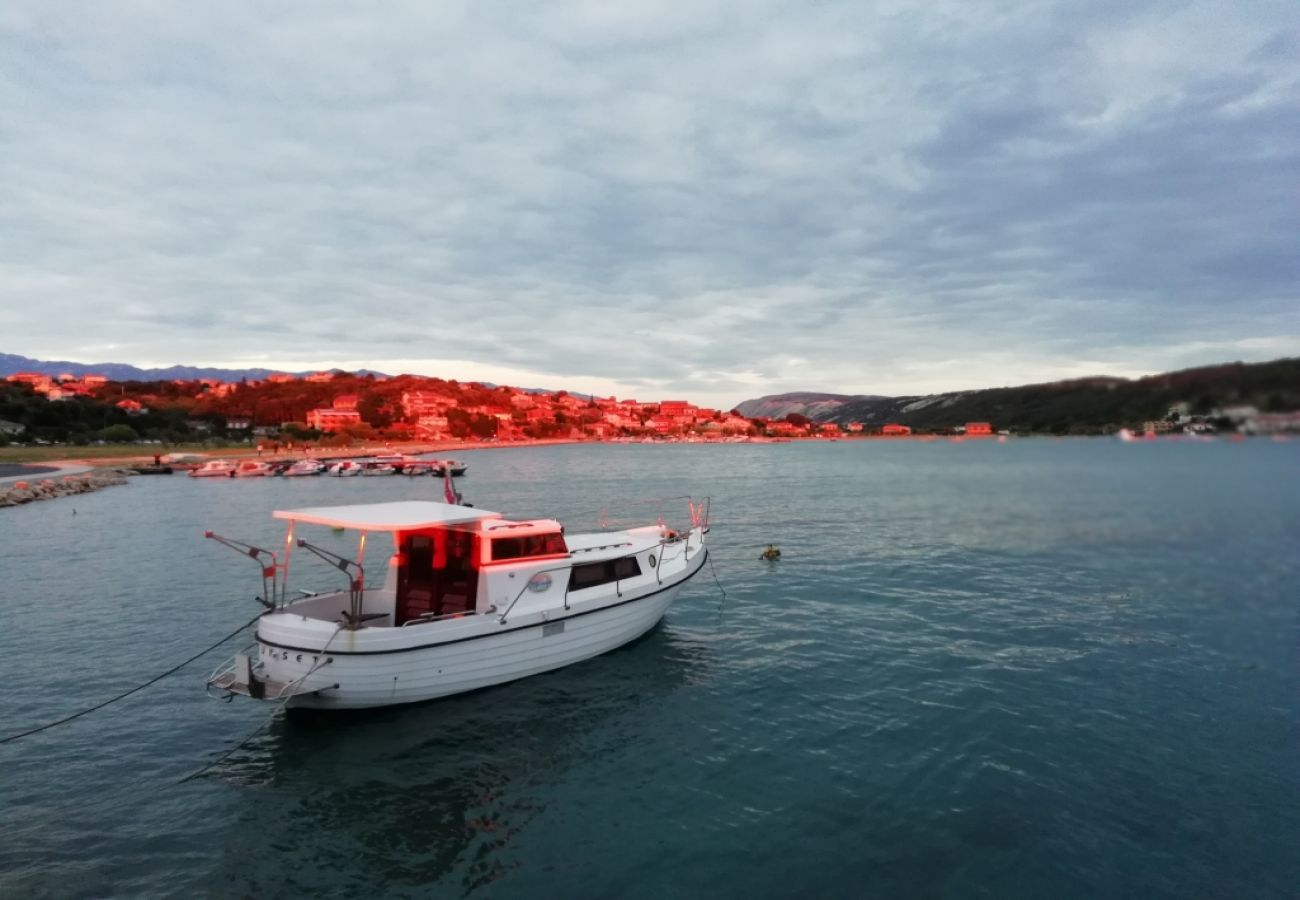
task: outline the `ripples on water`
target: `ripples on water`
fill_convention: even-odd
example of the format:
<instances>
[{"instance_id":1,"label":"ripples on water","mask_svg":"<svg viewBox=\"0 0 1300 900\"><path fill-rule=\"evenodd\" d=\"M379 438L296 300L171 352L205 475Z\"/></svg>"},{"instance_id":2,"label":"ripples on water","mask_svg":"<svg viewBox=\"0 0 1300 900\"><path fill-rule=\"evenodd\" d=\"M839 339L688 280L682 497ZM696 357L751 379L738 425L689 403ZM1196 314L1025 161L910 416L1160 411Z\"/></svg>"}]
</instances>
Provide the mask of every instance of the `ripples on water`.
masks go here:
<instances>
[{"instance_id":1,"label":"ripples on water","mask_svg":"<svg viewBox=\"0 0 1300 900\"><path fill-rule=\"evenodd\" d=\"M660 628L635 644L580 666L464 697L350 716L282 718L204 777L176 787L175 782L234 746L266 716L264 706L207 702L200 687L217 654L103 713L0 749L0 896L120 896L855 897L1293 896L1300 879L1296 780L1298 445L1033 441L1008 442L564 447L473 453L465 493L481 508L593 521L615 498L712 494L714 565L727 602L707 576L693 582ZM270 545L279 538L270 508L439 494L436 479L197 480L161 478L0 514L6 630L0 636L0 731L10 732L98 701L167 668L254 614L252 564L200 539L204 528ZM784 550L779 564L756 559L768 541Z\"/></svg>"}]
</instances>

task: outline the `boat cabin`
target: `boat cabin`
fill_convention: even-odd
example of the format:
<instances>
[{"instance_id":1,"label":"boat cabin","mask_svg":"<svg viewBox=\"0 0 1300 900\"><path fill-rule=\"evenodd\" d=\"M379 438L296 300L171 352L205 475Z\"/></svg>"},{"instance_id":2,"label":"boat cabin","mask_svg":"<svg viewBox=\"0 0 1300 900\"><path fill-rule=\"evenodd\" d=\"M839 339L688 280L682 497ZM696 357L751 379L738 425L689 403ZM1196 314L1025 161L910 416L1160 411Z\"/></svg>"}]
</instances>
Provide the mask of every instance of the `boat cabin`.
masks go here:
<instances>
[{"instance_id":1,"label":"boat cabin","mask_svg":"<svg viewBox=\"0 0 1300 900\"><path fill-rule=\"evenodd\" d=\"M569 556L560 524L553 520L509 521L499 518L401 531L395 533L397 579L395 601L395 625L414 619L477 612L480 574L496 565L568 560Z\"/></svg>"},{"instance_id":2,"label":"boat cabin","mask_svg":"<svg viewBox=\"0 0 1300 900\"><path fill-rule=\"evenodd\" d=\"M376 591L367 590L366 611L382 611L385 621L371 623L401 626L410 622L484 612L492 605L487 591L479 588L488 575L499 570L522 568L535 570L538 564L562 565L571 559L560 522L548 519L511 521L494 512L430 501L400 502L274 512L275 517L290 520L290 532L285 544L293 545L293 528L299 523L316 524L362 532L355 565L362 569L366 537L377 531L392 534L393 550L384 586Z\"/></svg>"}]
</instances>

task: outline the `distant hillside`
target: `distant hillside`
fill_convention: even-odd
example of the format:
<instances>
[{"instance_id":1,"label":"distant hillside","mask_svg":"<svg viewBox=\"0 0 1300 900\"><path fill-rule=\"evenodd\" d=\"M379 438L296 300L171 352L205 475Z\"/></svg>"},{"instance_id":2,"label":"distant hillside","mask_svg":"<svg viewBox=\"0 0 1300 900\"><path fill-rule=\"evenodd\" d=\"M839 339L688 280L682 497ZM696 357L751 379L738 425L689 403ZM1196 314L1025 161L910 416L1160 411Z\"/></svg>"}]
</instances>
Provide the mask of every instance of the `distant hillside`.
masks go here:
<instances>
[{"instance_id":1,"label":"distant hillside","mask_svg":"<svg viewBox=\"0 0 1300 900\"><path fill-rule=\"evenodd\" d=\"M68 373L79 376L86 374L101 374L113 381L147 381L215 379L236 383L242 379L262 379L279 371L259 368L243 369L227 369L207 367L173 366L164 368L142 369L132 365L116 363L102 363L88 364L65 361L37 360L18 355L0 353L0 378L18 372L37 372L53 376L63 373ZM383 374L363 371L356 374ZM309 373L301 372L288 374L303 375Z\"/></svg>"},{"instance_id":2,"label":"distant hillside","mask_svg":"<svg viewBox=\"0 0 1300 900\"><path fill-rule=\"evenodd\" d=\"M1090 433L1114 430L1164 416L1173 404L1188 403L1193 414L1207 414L1214 409L1239 403L1273 411L1300 409L1300 357L1256 364L1232 363L1191 369L1134 380L1110 377L1097 377L1034 385L902 397L852 396L807 393L783 394L744 401L738 409L746 415L769 415L779 418L794 412L820 422L860 422L870 428L893 422L922 430L945 430L973 421L989 421L998 429L1045 433ZM779 415L757 410L781 410Z\"/></svg>"},{"instance_id":3,"label":"distant hillside","mask_svg":"<svg viewBox=\"0 0 1300 900\"><path fill-rule=\"evenodd\" d=\"M833 417L846 402L873 399L889 399L849 395L801 392L767 396L742 402L737 408L740 414L747 417L763 417L779 419L793 413L806 416L819 421L831 421Z\"/></svg>"}]
</instances>

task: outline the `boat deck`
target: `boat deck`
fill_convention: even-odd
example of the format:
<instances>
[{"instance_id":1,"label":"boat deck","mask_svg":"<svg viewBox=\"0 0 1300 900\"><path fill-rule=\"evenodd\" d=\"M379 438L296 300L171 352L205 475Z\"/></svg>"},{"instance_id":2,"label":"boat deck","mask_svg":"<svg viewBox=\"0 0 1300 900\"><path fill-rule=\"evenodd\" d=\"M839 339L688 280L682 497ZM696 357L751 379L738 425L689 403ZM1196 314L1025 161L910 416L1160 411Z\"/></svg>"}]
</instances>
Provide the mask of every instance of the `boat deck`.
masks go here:
<instances>
[{"instance_id":1,"label":"boat deck","mask_svg":"<svg viewBox=\"0 0 1300 900\"><path fill-rule=\"evenodd\" d=\"M662 539L659 529L655 525L631 530L566 535L565 537L570 556L575 562L586 562L618 557L640 552L658 545Z\"/></svg>"}]
</instances>

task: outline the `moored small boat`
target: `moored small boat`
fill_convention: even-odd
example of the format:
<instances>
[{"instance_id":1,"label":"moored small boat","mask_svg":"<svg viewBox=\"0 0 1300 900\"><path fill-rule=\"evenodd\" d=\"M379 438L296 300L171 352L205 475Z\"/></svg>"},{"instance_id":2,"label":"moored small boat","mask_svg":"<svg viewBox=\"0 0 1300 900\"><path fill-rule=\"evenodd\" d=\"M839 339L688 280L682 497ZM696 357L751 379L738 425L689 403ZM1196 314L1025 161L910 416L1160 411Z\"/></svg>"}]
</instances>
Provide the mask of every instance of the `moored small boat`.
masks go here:
<instances>
[{"instance_id":1,"label":"moored small boat","mask_svg":"<svg viewBox=\"0 0 1300 900\"><path fill-rule=\"evenodd\" d=\"M449 473L454 477L463 476L466 472L468 467L465 463L452 459L436 459L429 461L429 466L431 474L441 477Z\"/></svg>"},{"instance_id":2,"label":"moored small boat","mask_svg":"<svg viewBox=\"0 0 1300 900\"><path fill-rule=\"evenodd\" d=\"M361 473L361 464L352 460L340 460L328 466L325 471L326 475L338 477L345 477L356 476Z\"/></svg>"},{"instance_id":3,"label":"moored small boat","mask_svg":"<svg viewBox=\"0 0 1300 900\"><path fill-rule=\"evenodd\" d=\"M210 460L189 472L189 477L197 478L210 477L229 477L235 469L235 464L228 460Z\"/></svg>"},{"instance_id":4,"label":"moored small boat","mask_svg":"<svg viewBox=\"0 0 1300 900\"><path fill-rule=\"evenodd\" d=\"M684 585L707 560L708 501L689 505L690 525L678 531L660 522L622 530L569 535L555 519L509 521L498 513L445 503L410 501L277 511L272 515L289 523L283 556L213 534L206 534L259 562L268 609L258 620L255 646L237 655L208 679L208 688L299 707L348 709L418 702L507 682L582 661L632 641L658 623ZM346 588L288 600L289 553L293 547L321 558L346 580ZM297 528L311 526L359 533L355 559L295 537ZM393 548L383 578L372 585L366 578L366 542L390 534Z\"/></svg>"},{"instance_id":5,"label":"moored small boat","mask_svg":"<svg viewBox=\"0 0 1300 900\"><path fill-rule=\"evenodd\" d=\"M262 477L272 474L273 470L272 466L268 463L255 460L243 460L236 464L230 475L235 478Z\"/></svg>"},{"instance_id":6,"label":"moored small boat","mask_svg":"<svg viewBox=\"0 0 1300 900\"><path fill-rule=\"evenodd\" d=\"M281 473L286 477L302 477L319 475L325 469L325 465L320 461L313 459L303 459L295 462Z\"/></svg>"}]
</instances>

